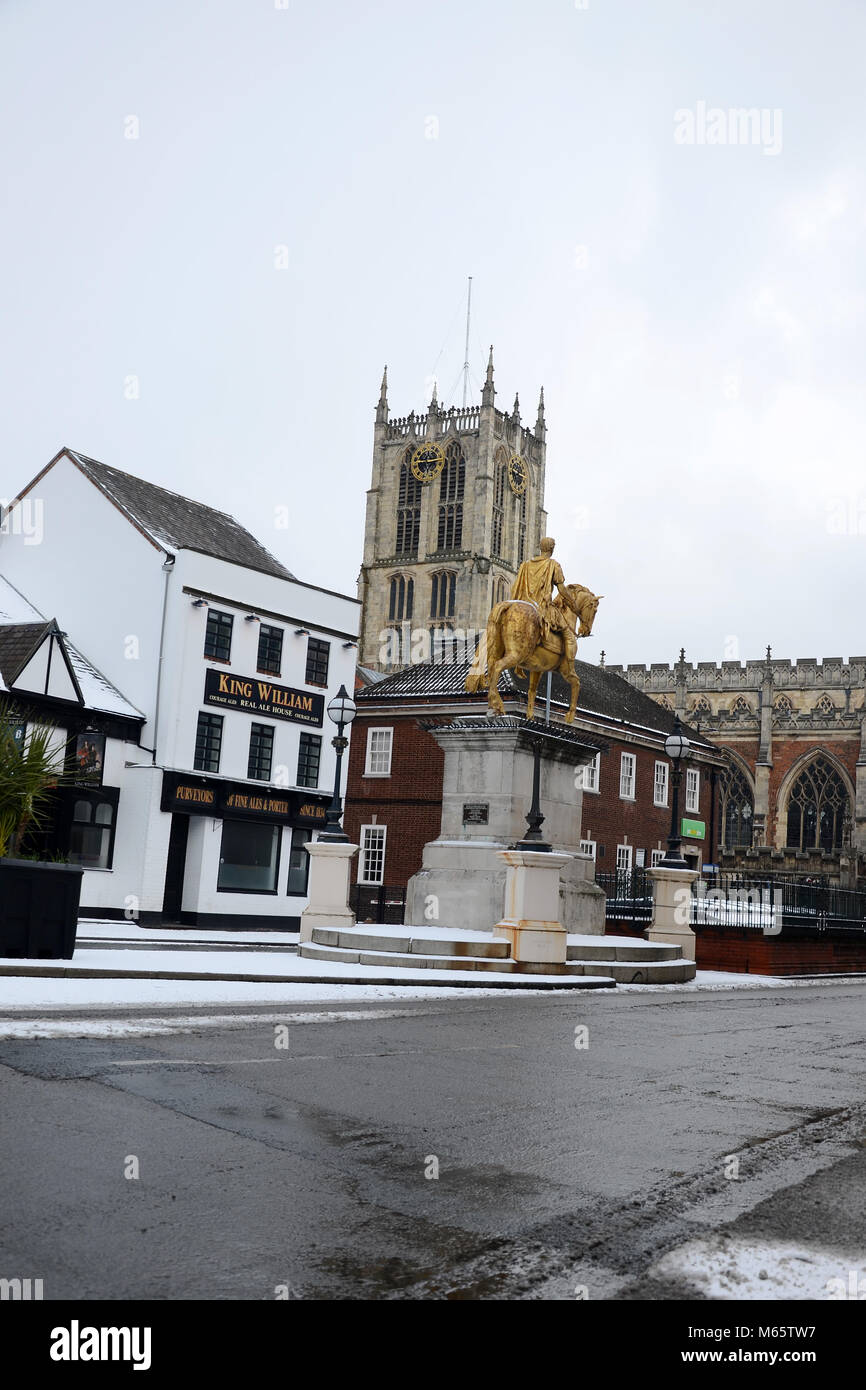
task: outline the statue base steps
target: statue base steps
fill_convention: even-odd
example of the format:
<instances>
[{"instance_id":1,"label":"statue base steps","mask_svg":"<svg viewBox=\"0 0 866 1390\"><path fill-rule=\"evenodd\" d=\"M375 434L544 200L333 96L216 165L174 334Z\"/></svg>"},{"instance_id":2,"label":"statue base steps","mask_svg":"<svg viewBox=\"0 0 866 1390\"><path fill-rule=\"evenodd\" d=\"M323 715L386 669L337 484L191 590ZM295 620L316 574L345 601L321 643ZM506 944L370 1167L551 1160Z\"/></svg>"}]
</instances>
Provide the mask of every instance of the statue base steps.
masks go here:
<instances>
[{"instance_id":1,"label":"statue base steps","mask_svg":"<svg viewBox=\"0 0 866 1390\"><path fill-rule=\"evenodd\" d=\"M485 974L562 975L564 987L582 978L612 988L616 982L628 984L686 983L695 977L695 962L684 959L676 945L646 942L639 938L565 935L565 960L558 962L515 960L509 939L481 932L415 927L361 926L347 929L336 926L313 928L311 940L300 943L299 954L305 958L338 963L403 968L414 971L425 970L471 971L478 975L478 987L483 987Z\"/></svg>"}]
</instances>

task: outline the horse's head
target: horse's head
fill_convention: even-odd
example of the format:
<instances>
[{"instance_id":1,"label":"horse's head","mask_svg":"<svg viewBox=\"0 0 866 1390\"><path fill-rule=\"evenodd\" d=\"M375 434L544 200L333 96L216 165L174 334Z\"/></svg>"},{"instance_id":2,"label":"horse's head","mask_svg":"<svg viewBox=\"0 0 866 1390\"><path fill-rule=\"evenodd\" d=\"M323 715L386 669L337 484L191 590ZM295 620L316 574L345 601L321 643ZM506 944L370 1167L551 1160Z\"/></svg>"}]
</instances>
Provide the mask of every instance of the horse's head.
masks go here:
<instances>
[{"instance_id":1,"label":"horse's head","mask_svg":"<svg viewBox=\"0 0 866 1390\"><path fill-rule=\"evenodd\" d=\"M577 637L588 637L591 633L599 602L604 596L595 594L581 585L567 585L565 588L568 598L569 605L580 619L580 625L577 633Z\"/></svg>"}]
</instances>

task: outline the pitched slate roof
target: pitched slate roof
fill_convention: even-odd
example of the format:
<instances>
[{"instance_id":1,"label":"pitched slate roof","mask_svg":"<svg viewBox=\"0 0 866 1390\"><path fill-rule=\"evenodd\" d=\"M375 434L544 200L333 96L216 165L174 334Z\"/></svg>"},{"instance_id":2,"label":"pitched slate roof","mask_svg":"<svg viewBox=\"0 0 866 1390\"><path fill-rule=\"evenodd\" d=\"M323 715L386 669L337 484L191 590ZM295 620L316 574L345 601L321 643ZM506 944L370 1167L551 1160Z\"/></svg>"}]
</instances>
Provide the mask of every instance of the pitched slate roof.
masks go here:
<instances>
[{"instance_id":1,"label":"pitched slate roof","mask_svg":"<svg viewBox=\"0 0 866 1390\"><path fill-rule=\"evenodd\" d=\"M70 641L53 620L30 623L0 623L0 691L13 692L15 682L45 638L53 631L66 652L81 694L84 708L95 712L114 714L141 721L145 718ZM21 691L22 698L29 698L32 692ZM3 597L3 584L0 580L0 601Z\"/></svg>"},{"instance_id":2,"label":"pitched slate roof","mask_svg":"<svg viewBox=\"0 0 866 1390\"><path fill-rule=\"evenodd\" d=\"M34 623L19 623L0 626L0 674L7 689L12 685L46 635L52 629L53 623L42 620Z\"/></svg>"},{"instance_id":3,"label":"pitched slate roof","mask_svg":"<svg viewBox=\"0 0 866 1390\"><path fill-rule=\"evenodd\" d=\"M674 728L675 715L621 677L596 666L577 660L574 665L581 684L577 714L599 715L606 719L622 722L665 736ZM355 691L356 702L380 701L392 698L431 697L463 697L474 703L480 697L466 694L464 681L472 662L464 661L426 663L409 666L372 685ZM529 678L515 676L513 671L505 671L499 679L499 692L502 697L526 698ZM559 672L554 672L552 680L552 702L559 710L567 708L570 701L570 688ZM543 707L546 681L543 676L536 700L536 713ZM693 742L712 747L708 740L689 727L688 733Z\"/></svg>"},{"instance_id":4,"label":"pitched slate roof","mask_svg":"<svg viewBox=\"0 0 866 1390\"><path fill-rule=\"evenodd\" d=\"M189 549L284 579L295 579L293 575L230 515L94 460L68 448L66 453L80 470L116 505L163 549Z\"/></svg>"}]
</instances>

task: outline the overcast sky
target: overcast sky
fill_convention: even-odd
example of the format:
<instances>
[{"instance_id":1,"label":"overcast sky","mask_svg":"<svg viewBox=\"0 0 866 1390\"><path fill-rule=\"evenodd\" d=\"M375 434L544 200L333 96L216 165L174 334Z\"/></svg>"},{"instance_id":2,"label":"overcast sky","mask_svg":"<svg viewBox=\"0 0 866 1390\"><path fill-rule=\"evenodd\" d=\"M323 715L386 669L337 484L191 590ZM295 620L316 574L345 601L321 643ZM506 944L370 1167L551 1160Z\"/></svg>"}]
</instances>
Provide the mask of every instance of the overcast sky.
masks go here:
<instances>
[{"instance_id":1,"label":"overcast sky","mask_svg":"<svg viewBox=\"0 0 866 1390\"><path fill-rule=\"evenodd\" d=\"M866 648L861 616L866 542L864 351L866 192L863 169L866 7L861 0L587 0L379 0L374 4L296 0L82 0L78 5L0 0L0 114L3 151L0 316L1 497L13 495L63 444L233 513L304 580L354 593L361 554L375 402L386 361L393 415L425 407L434 373L446 403L460 402L466 277L473 275L472 367L476 397L489 342L495 343L497 403L532 420L543 381L548 421L548 514L566 575L606 595L582 658L640 662L753 656L860 655ZM749 139L727 112L744 106L765 113ZM275 508L293 506L291 529L275 528Z\"/></svg>"}]
</instances>

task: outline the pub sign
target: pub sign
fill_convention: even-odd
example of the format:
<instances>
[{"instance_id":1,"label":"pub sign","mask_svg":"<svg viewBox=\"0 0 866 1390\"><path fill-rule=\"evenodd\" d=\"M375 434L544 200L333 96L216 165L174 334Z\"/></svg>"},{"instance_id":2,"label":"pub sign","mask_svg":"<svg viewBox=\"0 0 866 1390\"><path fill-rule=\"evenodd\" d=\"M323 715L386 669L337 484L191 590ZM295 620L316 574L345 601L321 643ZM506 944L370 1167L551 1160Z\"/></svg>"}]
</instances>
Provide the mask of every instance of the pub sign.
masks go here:
<instances>
[{"instance_id":1,"label":"pub sign","mask_svg":"<svg viewBox=\"0 0 866 1390\"><path fill-rule=\"evenodd\" d=\"M266 679L238 675L209 668L206 672L203 702L209 705L242 710L246 712L321 727L324 719L324 695L317 693L278 685Z\"/></svg>"}]
</instances>

